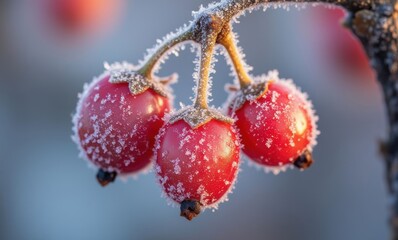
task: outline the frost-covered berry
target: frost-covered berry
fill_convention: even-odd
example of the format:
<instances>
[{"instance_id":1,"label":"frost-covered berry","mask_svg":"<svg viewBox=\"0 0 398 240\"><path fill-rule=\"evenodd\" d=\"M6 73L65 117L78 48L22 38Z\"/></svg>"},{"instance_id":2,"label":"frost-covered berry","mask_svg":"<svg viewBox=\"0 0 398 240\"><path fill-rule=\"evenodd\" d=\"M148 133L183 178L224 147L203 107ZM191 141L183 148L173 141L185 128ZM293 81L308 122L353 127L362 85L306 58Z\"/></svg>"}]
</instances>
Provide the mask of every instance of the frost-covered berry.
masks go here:
<instances>
[{"instance_id":1,"label":"frost-covered berry","mask_svg":"<svg viewBox=\"0 0 398 240\"><path fill-rule=\"evenodd\" d=\"M48 22L54 25L54 28L63 32L70 33L89 33L89 32L102 30L105 28L117 18L122 8L123 2L122 0L49 0L41 0L43 8L47 10L47 14L43 14L48 17Z\"/></svg>"},{"instance_id":2,"label":"frost-covered berry","mask_svg":"<svg viewBox=\"0 0 398 240\"><path fill-rule=\"evenodd\" d=\"M139 94L134 95L130 91L127 83L109 83L110 77L108 73L93 81L87 88L81 96L74 119L75 140L81 148L83 156L97 167L99 168L102 173L97 175L98 181L103 185L112 180L113 172L123 175L137 173L149 166L153 155L153 149L155 141L155 137L164 122L163 119L165 113L169 111L170 105L168 98L162 95L150 88Z\"/></svg>"},{"instance_id":3,"label":"frost-covered berry","mask_svg":"<svg viewBox=\"0 0 398 240\"><path fill-rule=\"evenodd\" d=\"M369 86L373 86L374 74L365 51L362 46L359 40L353 36L349 30L343 27L341 23L347 14L343 8L327 8L319 6L311 9L309 16L311 17L311 29L314 29L312 38L319 40L319 48L316 52L321 60L326 63L329 67L357 76L343 80L362 81L358 84ZM334 78L337 80L341 78Z\"/></svg>"},{"instance_id":4,"label":"frost-covered berry","mask_svg":"<svg viewBox=\"0 0 398 240\"><path fill-rule=\"evenodd\" d=\"M248 157L256 163L266 167L270 167L276 170L290 165L307 151L311 151L316 142L315 140L318 133L316 124L317 118L312 109L312 105L307 99L306 95L299 91L295 86L292 81L279 79L252 85L247 88L254 88L246 91L247 92L261 93L254 97L236 98L231 105L230 114L236 118L236 125L241 136L241 140L244 146L243 151ZM255 91L256 88L262 91ZM262 90L258 87L263 86Z\"/></svg>"},{"instance_id":5,"label":"frost-covered berry","mask_svg":"<svg viewBox=\"0 0 398 240\"><path fill-rule=\"evenodd\" d=\"M232 124L225 122L213 119L201 125L196 128L192 128L187 122L181 119L173 123L167 123L161 130L157 138L156 155L156 163L155 170L159 181L167 198L181 205L181 215L190 220L200 212L199 206L203 208L217 208L218 203L226 199L227 195L232 188L238 173L239 165L239 143L237 134Z\"/></svg>"}]
</instances>

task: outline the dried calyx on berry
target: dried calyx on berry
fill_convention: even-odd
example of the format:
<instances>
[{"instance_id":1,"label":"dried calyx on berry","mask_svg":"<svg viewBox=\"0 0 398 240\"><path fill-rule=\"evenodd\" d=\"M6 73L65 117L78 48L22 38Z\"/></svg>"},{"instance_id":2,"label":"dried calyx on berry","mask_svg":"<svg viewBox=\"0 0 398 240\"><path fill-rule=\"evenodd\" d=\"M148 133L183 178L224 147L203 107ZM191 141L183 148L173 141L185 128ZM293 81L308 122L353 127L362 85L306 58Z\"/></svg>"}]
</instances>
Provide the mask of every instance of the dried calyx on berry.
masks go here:
<instances>
[{"instance_id":1,"label":"dried calyx on berry","mask_svg":"<svg viewBox=\"0 0 398 240\"><path fill-rule=\"evenodd\" d=\"M180 216L184 217L188 220L191 221L191 220L199 215L201 211L201 205L199 201L195 200L185 200L181 202L180 209Z\"/></svg>"},{"instance_id":2,"label":"dried calyx on berry","mask_svg":"<svg viewBox=\"0 0 398 240\"><path fill-rule=\"evenodd\" d=\"M312 165L313 161L312 155L310 151L306 150L303 154L298 157L294 162L294 166L301 170L304 170L308 168Z\"/></svg>"},{"instance_id":3,"label":"dried calyx on berry","mask_svg":"<svg viewBox=\"0 0 398 240\"><path fill-rule=\"evenodd\" d=\"M128 83L130 92L134 95L137 95L145 91L150 88L162 96L167 97L171 96L169 95L170 90L165 87L169 84L176 82L178 76L177 74L173 74L167 78L155 80L149 79L139 72L139 68L131 64L125 62L121 63L116 62L110 65L105 63L105 67L110 73L110 77L109 81L114 84L121 83Z\"/></svg>"},{"instance_id":4,"label":"dried calyx on berry","mask_svg":"<svg viewBox=\"0 0 398 240\"><path fill-rule=\"evenodd\" d=\"M209 108L199 108L192 106L188 106L181 109L170 117L169 121L171 124L176 122L180 120L184 120L186 122L193 128L197 128L210 121L213 119L231 124L235 121L231 118L226 116L219 111L215 109Z\"/></svg>"},{"instance_id":5,"label":"dried calyx on berry","mask_svg":"<svg viewBox=\"0 0 398 240\"><path fill-rule=\"evenodd\" d=\"M241 88L235 86L233 87L230 86L228 89L231 92L235 92L234 99L230 102L230 106L229 107L235 110L241 108L243 104L247 101L253 101L260 97L266 93L268 89L268 85L269 85L271 81L263 81L259 82L254 82Z\"/></svg>"},{"instance_id":6,"label":"dried calyx on berry","mask_svg":"<svg viewBox=\"0 0 398 240\"><path fill-rule=\"evenodd\" d=\"M99 184L104 187L110 183L114 182L117 176L117 172L115 171L106 171L102 169L99 169L97 173L96 178Z\"/></svg>"}]
</instances>

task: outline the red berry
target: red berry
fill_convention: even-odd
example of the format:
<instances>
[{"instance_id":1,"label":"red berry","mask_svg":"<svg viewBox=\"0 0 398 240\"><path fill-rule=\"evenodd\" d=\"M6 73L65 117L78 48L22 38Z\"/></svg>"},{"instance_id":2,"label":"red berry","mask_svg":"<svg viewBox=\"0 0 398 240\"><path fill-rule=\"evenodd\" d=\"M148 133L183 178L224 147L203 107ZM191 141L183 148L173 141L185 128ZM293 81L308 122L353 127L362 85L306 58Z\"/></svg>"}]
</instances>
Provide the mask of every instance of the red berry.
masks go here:
<instances>
[{"instance_id":1,"label":"red berry","mask_svg":"<svg viewBox=\"0 0 398 240\"><path fill-rule=\"evenodd\" d=\"M239 168L239 142L235 129L231 124L213 119L208 122L196 128L191 128L191 126L183 120L178 120L173 123L167 123L161 130L157 139L156 158L156 165L155 169L160 183L164 192L168 198L177 203L181 203L189 200L199 202L201 206L216 208L218 203L223 201L234 184Z\"/></svg>"},{"instance_id":2,"label":"red berry","mask_svg":"<svg viewBox=\"0 0 398 240\"><path fill-rule=\"evenodd\" d=\"M258 97L251 101L246 100L235 112L230 114L236 116L236 125L241 135L241 140L244 146L243 151L250 159L263 166L280 167L290 164L307 150L311 150L315 142L315 138L317 134L316 123L316 118L313 113L311 103L307 100L305 95L298 90L290 81L277 80L268 82L267 89Z\"/></svg>"},{"instance_id":3,"label":"red berry","mask_svg":"<svg viewBox=\"0 0 398 240\"><path fill-rule=\"evenodd\" d=\"M358 78L349 78L355 80L355 79L366 80L369 84L374 78L374 74L369 62L368 58L359 40L347 29L342 26L341 22L346 14L344 9L338 8L333 8L333 9L322 7L317 7L312 10L313 19L312 24L314 24L313 29L316 29L316 34L315 38L321 38L321 51L317 51L323 55L321 57L339 69L360 77Z\"/></svg>"},{"instance_id":4,"label":"red berry","mask_svg":"<svg viewBox=\"0 0 398 240\"><path fill-rule=\"evenodd\" d=\"M113 21L115 17L117 17L122 6L122 1L118 0L44 0L43 4L44 4L49 13L48 16L51 18L47 19L58 29L68 32L85 32L94 30L98 30L101 28L107 27L106 25Z\"/></svg>"},{"instance_id":5,"label":"red berry","mask_svg":"<svg viewBox=\"0 0 398 240\"><path fill-rule=\"evenodd\" d=\"M164 123L162 119L165 113L169 111L170 105L167 97L162 96L150 88L140 94L136 95L131 94L129 90L128 83L123 83L113 84L109 82L109 74L101 77L90 84L82 95L77 107L77 111L74 121L77 143L82 149L84 156L97 167L108 172L115 171L120 174L126 174L135 173L145 168L150 164L153 153L155 138L159 130Z\"/></svg>"}]
</instances>

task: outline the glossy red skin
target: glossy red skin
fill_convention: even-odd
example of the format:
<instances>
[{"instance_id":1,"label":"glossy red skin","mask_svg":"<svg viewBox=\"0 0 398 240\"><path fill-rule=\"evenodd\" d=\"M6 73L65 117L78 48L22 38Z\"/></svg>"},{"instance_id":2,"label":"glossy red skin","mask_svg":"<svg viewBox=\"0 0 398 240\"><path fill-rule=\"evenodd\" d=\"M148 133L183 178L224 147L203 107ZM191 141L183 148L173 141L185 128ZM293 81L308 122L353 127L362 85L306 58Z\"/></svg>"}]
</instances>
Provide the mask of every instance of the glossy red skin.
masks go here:
<instances>
[{"instance_id":1,"label":"glossy red skin","mask_svg":"<svg viewBox=\"0 0 398 240\"><path fill-rule=\"evenodd\" d=\"M178 203L188 199L200 201L203 206L208 206L217 203L225 197L235 180L239 166L239 145L238 138L231 124L216 120L212 120L196 129L192 129L184 120L180 120L172 124L166 124L160 132L158 142L156 164L155 169L164 191L169 198Z\"/></svg>"},{"instance_id":2,"label":"glossy red skin","mask_svg":"<svg viewBox=\"0 0 398 240\"><path fill-rule=\"evenodd\" d=\"M49 13L49 19L56 25L54 26L70 32L76 32L89 31L100 28L104 28L109 23L113 21L121 9L121 0L43 0Z\"/></svg>"},{"instance_id":3,"label":"glossy red skin","mask_svg":"<svg viewBox=\"0 0 398 240\"><path fill-rule=\"evenodd\" d=\"M367 79L373 79L373 73L366 54L359 40L347 29L342 26L341 22L344 18L345 14L344 10L339 8L331 9L322 7L318 7L313 9L314 15L314 21L319 29L318 34L322 35L322 48L320 52L324 54L325 59L327 59L336 66L341 69L352 73L362 77L367 77Z\"/></svg>"},{"instance_id":4,"label":"glossy red skin","mask_svg":"<svg viewBox=\"0 0 398 240\"><path fill-rule=\"evenodd\" d=\"M252 160L261 165L270 166L281 166L291 164L310 144L310 140L313 136L314 126L312 126L313 122L311 121L312 115L309 111L308 105L305 104L305 99L289 87L279 82L271 82L268 86L267 92L253 102L247 101L234 114L237 119L235 123L241 136L241 141L244 145L243 152ZM293 140L294 146L290 145ZM278 93L280 95L275 98Z\"/></svg>"},{"instance_id":5,"label":"glossy red skin","mask_svg":"<svg viewBox=\"0 0 398 240\"><path fill-rule=\"evenodd\" d=\"M127 83L113 84L109 83L109 75L90 88L88 93L82 101L82 105L79 113L78 124L78 134L80 143L86 154L88 159L98 167L107 170L115 170L121 174L134 173L144 168L149 165L152 157L155 138L159 130L164 123L162 119L165 113L169 111L170 106L168 99L149 89L142 93L134 96L130 92ZM108 111L112 111L112 114L107 118ZM111 127L109 134L105 133ZM120 100L124 97L124 101ZM94 134L97 130L98 134Z\"/></svg>"}]
</instances>

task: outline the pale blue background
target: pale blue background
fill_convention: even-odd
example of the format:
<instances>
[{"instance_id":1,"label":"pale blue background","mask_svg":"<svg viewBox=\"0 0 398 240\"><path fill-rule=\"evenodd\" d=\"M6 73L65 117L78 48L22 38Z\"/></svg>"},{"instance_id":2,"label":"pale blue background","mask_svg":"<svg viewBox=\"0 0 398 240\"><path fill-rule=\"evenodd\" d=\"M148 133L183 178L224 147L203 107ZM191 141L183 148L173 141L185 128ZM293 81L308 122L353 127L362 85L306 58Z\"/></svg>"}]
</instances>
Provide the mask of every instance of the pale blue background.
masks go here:
<instances>
[{"instance_id":1,"label":"pale blue background","mask_svg":"<svg viewBox=\"0 0 398 240\"><path fill-rule=\"evenodd\" d=\"M62 44L47 36L39 26L35 13L37 4L30 0L1 2L0 58L0 239L58 240L145 239L303 239L310 240L361 239L388 239L388 197L384 179L384 165L378 154L377 141L386 135L386 121L381 97L377 84L365 88L350 77L333 69L315 58L316 43L310 39L311 28L305 26L309 12L293 10L289 12L278 10L261 11L246 15L235 28L240 36L240 44L245 50L248 62L255 68L254 73L259 74L275 68L279 69L282 77L292 77L310 96L320 117L319 127L322 133L314 153L316 161L312 168L306 172L292 171L276 176L248 167L245 160L236 188L229 201L214 213L207 211L190 223L179 216L178 209L167 206L166 201L160 197L160 190L152 173L124 183L119 181L104 189L95 182L94 173L86 167L86 163L77 157L78 152L71 138L71 116L75 107L77 96L83 84L102 71L102 62L109 61L127 60L135 63L142 58L145 49L153 45L157 39L191 19L191 11L210 1L156 0L130 0L118 25L110 32L84 43ZM188 103L192 88L193 54L188 49L178 58L172 57L160 73L164 75L177 71L181 77L175 86L176 102ZM214 80L214 105L221 106L227 95L223 89L224 84L232 80L228 75L229 69L220 56Z\"/></svg>"}]
</instances>

